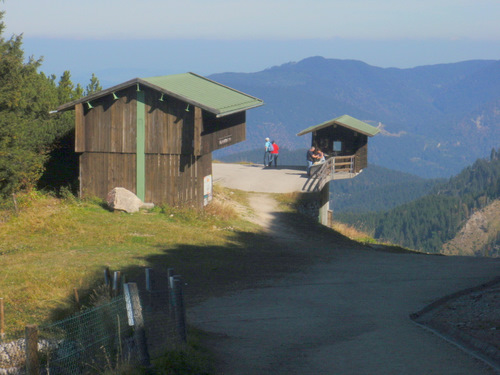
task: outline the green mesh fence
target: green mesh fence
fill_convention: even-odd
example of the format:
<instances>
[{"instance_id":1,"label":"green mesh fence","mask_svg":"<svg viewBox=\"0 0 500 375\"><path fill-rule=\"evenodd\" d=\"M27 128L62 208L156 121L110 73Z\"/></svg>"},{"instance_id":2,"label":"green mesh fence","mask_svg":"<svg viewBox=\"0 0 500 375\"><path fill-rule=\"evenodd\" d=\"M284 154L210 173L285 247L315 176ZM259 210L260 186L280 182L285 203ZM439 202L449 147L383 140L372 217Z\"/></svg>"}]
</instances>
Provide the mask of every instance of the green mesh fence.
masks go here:
<instances>
[{"instance_id":1,"label":"green mesh fence","mask_svg":"<svg viewBox=\"0 0 500 375\"><path fill-rule=\"evenodd\" d=\"M139 308L143 321L142 331L144 340L137 340L139 330L129 326L126 297L121 295L99 306L87 309L78 314L54 323L40 326L36 330L36 336L29 339L38 343L38 361L41 374L67 375L116 373L115 370L140 363L141 354L145 351L152 359L186 341L186 327L181 280L175 277L174 288L169 287L164 278L158 283L162 288L137 289L140 302ZM9 340L0 341L0 374L26 374L26 345L25 334L17 333Z\"/></svg>"},{"instance_id":2,"label":"green mesh fence","mask_svg":"<svg viewBox=\"0 0 500 375\"><path fill-rule=\"evenodd\" d=\"M99 373L116 368L122 361L129 361L132 343L132 330L128 323L126 305L122 295L103 305L86 310L79 314L52 324L39 327L39 341L44 343L40 349L41 367L46 369L49 374L82 374Z\"/></svg>"}]
</instances>

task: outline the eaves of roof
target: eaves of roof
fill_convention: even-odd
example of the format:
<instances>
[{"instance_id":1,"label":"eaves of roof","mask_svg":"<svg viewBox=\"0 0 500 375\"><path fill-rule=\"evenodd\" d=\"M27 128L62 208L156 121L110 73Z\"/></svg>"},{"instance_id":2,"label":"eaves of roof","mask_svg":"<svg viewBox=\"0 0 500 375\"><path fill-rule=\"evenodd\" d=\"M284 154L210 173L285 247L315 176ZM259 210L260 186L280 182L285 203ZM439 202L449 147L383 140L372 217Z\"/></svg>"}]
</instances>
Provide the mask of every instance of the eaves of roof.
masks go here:
<instances>
[{"instance_id":1,"label":"eaves of roof","mask_svg":"<svg viewBox=\"0 0 500 375\"><path fill-rule=\"evenodd\" d=\"M64 104L57 108L57 111L63 111L73 109L76 104L89 102L131 86L136 85L148 87L162 93L176 98L192 105L197 106L220 117L254 108L265 104L262 100L218 83L193 73L186 73L174 75L145 78L136 78L69 103Z\"/></svg>"},{"instance_id":2,"label":"eaves of roof","mask_svg":"<svg viewBox=\"0 0 500 375\"><path fill-rule=\"evenodd\" d=\"M348 115L344 115L327 121L320 124L309 127L296 134L299 136L322 129L323 128L337 124L338 125L348 128L352 130L371 137L379 133L380 131L379 129L359 120L352 117Z\"/></svg>"}]
</instances>

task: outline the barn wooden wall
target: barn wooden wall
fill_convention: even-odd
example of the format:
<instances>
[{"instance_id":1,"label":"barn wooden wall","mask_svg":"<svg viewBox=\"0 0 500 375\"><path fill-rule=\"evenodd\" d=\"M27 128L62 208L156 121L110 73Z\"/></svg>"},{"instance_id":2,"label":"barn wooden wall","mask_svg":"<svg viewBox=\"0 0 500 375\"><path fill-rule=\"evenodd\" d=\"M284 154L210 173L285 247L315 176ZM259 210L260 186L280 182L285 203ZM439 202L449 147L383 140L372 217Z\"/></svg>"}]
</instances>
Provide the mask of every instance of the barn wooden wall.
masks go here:
<instances>
[{"instance_id":1,"label":"barn wooden wall","mask_svg":"<svg viewBox=\"0 0 500 375\"><path fill-rule=\"evenodd\" d=\"M246 112L241 112L219 118L216 118L216 116L203 110L201 130L201 154L209 153L222 148L244 141L246 138Z\"/></svg>"},{"instance_id":2,"label":"barn wooden wall","mask_svg":"<svg viewBox=\"0 0 500 375\"><path fill-rule=\"evenodd\" d=\"M203 180L205 176L212 174L212 161L211 154L200 156L188 155L148 154L146 157L146 196L145 198L147 202L160 202L175 206L180 205L190 205L199 207L203 207Z\"/></svg>"},{"instance_id":3,"label":"barn wooden wall","mask_svg":"<svg viewBox=\"0 0 500 375\"><path fill-rule=\"evenodd\" d=\"M98 197L102 199L106 198L108 193L115 187L123 187L135 193L136 193L136 155L129 153L103 153L87 152L80 155L80 193L81 197Z\"/></svg>"},{"instance_id":4,"label":"barn wooden wall","mask_svg":"<svg viewBox=\"0 0 500 375\"><path fill-rule=\"evenodd\" d=\"M202 141L203 116L200 109L192 106L188 108L186 103L171 97L166 96L160 101L161 95L155 91L145 88L145 168L146 176L145 201L158 204L203 206L203 179L212 172L211 148L216 149L230 145L226 142L218 146L219 139L233 134L229 126L242 127L236 131L234 140L244 138L244 116L239 115L221 121L217 120L214 127L207 126L206 141ZM82 197L96 196L105 199L109 191L115 187L123 187L137 194L137 157L137 113L136 86L114 93L120 98L115 100L111 94L92 102L93 109L84 104L75 105L76 129L75 151L82 153L80 157L80 192ZM199 122L195 125L195 113ZM194 129L198 129L196 138Z\"/></svg>"},{"instance_id":5,"label":"barn wooden wall","mask_svg":"<svg viewBox=\"0 0 500 375\"><path fill-rule=\"evenodd\" d=\"M161 94L155 91L149 89L145 89L146 119L145 125L146 133L146 145L145 150L146 154L193 154L194 124L194 116L195 108L190 105L188 109L187 103L165 95L161 101Z\"/></svg>"},{"instance_id":6,"label":"barn wooden wall","mask_svg":"<svg viewBox=\"0 0 500 375\"><path fill-rule=\"evenodd\" d=\"M132 87L116 93L119 97L116 101L111 94L90 103L94 107L89 109L86 103L77 105L75 109L76 137L75 152L101 152L136 153L136 122L137 110L135 89Z\"/></svg>"}]
</instances>

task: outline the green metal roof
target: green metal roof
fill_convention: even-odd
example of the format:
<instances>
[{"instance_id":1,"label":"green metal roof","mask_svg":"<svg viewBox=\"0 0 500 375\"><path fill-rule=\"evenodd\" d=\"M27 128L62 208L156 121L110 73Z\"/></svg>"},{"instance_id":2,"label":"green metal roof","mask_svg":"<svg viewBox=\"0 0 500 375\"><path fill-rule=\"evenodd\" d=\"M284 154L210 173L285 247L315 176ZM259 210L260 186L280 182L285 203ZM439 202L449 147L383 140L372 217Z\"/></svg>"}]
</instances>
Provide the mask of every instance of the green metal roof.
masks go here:
<instances>
[{"instance_id":1,"label":"green metal roof","mask_svg":"<svg viewBox=\"0 0 500 375\"><path fill-rule=\"evenodd\" d=\"M176 94L211 112L221 116L231 113L238 112L263 105L263 101L259 99L228 87L193 73L186 73L173 75L145 78L143 80L167 92Z\"/></svg>"},{"instance_id":2,"label":"green metal roof","mask_svg":"<svg viewBox=\"0 0 500 375\"><path fill-rule=\"evenodd\" d=\"M111 94L117 91L133 85L146 86L191 104L199 107L220 117L260 106L264 104L262 100L193 73L185 73L173 75L144 78L136 78L69 103L64 104L57 108L58 111L63 111L74 108L75 104L89 102L103 96Z\"/></svg>"},{"instance_id":3,"label":"green metal roof","mask_svg":"<svg viewBox=\"0 0 500 375\"><path fill-rule=\"evenodd\" d=\"M344 115L322 123L321 124L312 126L305 129L298 133L297 136L300 136L335 124L340 125L368 136L373 136L379 133L380 131L379 129L359 120L347 115Z\"/></svg>"}]
</instances>

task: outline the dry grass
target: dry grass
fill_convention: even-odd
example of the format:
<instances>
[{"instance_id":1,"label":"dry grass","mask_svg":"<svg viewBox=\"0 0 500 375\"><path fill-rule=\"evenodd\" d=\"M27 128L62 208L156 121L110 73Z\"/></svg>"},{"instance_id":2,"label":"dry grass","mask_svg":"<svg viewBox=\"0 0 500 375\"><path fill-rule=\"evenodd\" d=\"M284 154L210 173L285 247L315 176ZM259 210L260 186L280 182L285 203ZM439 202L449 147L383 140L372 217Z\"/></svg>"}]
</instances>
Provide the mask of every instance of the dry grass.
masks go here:
<instances>
[{"instance_id":1,"label":"dry grass","mask_svg":"<svg viewBox=\"0 0 500 375\"><path fill-rule=\"evenodd\" d=\"M0 296L5 301L6 331L15 331L31 323L43 323L56 310L71 310L73 287L83 291L91 291L96 284L96 277L100 282L103 268L108 267L114 270L139 268L151 265L149 259L163 256L171 249L178 249L183 246L203 249L208 246L223 247L234 242L232 231L220 229L230 227L234 230L251 230L251 226L240 220L229 204L216 199L212 207L206 212L187 209L178 209L167 207L157 208L150 212L142 211L136 214L114 213L105 209L99 201L63 200L37 193L18 197L20 213L0 224Z\"/></svg>"},{"instance_id":2,"label":"dry grass","mask_svg":"<svg viewBox=\"0 0 500 375\"><path fill-rule=\"evenodd\" d=\"M353 227L343 223L339 222L333 222L331 228L352 240L362 243L369 244L373 244L378 242L374 238L367 234Z\"/></svg>"}]
</instances>

